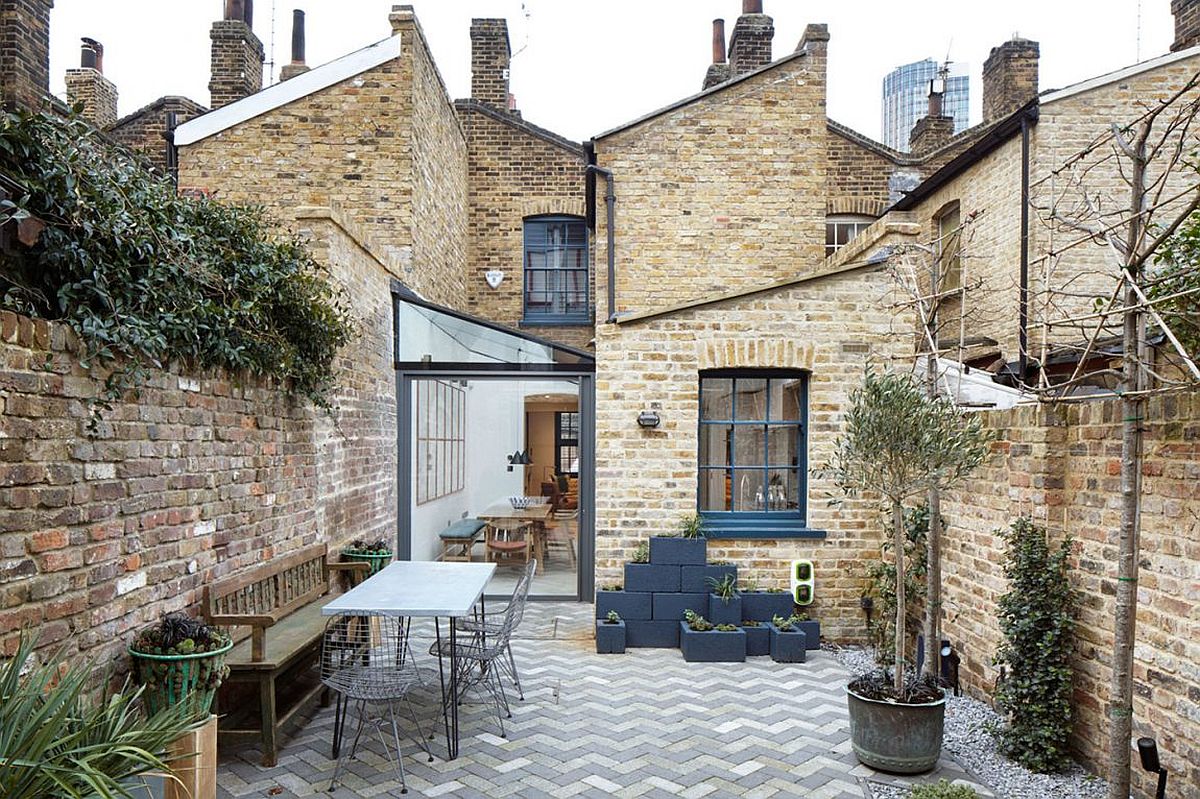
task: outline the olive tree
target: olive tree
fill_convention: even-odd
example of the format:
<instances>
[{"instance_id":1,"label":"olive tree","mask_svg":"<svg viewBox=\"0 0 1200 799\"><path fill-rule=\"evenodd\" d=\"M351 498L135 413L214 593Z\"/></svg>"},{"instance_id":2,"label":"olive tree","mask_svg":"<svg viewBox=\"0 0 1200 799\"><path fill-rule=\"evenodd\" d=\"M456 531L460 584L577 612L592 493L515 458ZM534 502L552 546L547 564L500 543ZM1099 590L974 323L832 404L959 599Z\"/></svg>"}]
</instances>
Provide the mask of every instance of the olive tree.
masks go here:
<instances>
[{"instance_id":1,"label":"olive tree","mask_svg":"<svg viewBox=\"0 0 1200 799\"><path fill-rule=\"evenodd\" d=\"M890 506L896 565L896 618L894 687L898 695L903 689L904 676L905 610L903 555L905 546L904 504L932 489L945 490L953 487L980 465L988 455L991 437L983 430L979 416L964 413L948 399L932 397L908 375L867 371L863 385L853 391L844 430L836 441L828 472L841 490L848 495L864 492L879 494Z\"/></svg>"}]
</instances>

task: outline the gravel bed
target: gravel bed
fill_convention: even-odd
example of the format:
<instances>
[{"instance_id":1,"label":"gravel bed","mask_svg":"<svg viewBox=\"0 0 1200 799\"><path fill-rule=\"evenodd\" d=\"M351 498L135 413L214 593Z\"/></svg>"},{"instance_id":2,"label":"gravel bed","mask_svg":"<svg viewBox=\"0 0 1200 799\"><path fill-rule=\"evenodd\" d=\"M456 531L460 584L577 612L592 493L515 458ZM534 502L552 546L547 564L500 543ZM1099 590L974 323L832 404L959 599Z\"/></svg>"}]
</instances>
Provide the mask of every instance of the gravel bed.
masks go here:
<instances>
[{"instance_id":1,"label":"gravel bed","mask_svg":"<svg viewBox=\"0 0 1200 799\"><path fill-rule=\"evenodd\" d=\"M1003 721L1001 716L986 703L966 696L958 697L950 695L947 700L943 747L966 770L973 774L999 797L1009 799L1104 799L1107 789L1106 781L1088 773L1076 764L1063 774L1048 775L1033 773L998 753L996 739L989 730L999 727ZM866 649L829 647L828 651L852 674L862 674L875 669L873 655ZM907 795L904 790L872 784L871 788L877 799L902 799Z\"/></svg>"}]
</instances>

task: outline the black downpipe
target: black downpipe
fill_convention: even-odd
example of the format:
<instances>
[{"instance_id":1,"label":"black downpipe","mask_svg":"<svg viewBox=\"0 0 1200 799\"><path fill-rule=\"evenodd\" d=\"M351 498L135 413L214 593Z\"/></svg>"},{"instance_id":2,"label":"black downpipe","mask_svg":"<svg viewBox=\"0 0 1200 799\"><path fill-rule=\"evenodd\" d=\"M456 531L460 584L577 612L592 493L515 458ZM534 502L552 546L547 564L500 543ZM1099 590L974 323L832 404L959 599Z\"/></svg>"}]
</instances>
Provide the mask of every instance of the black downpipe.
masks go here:
<instances>
[{"instance_id":1,"label":"black downpipe","mask_svg":"<svg viewBox=\"0 0 1200 799\"><path fill-rule=\"evenodd\" d=\"M602 175L606 182L606 192L605 197L606 205L607 251L607 307L608 311L607 322L611 323L616 321L615 260L615 202L614 175L612 171L601 167L593 163L586 166L587 172Z\"/></svg>"},{"instance_id":2,"label":"black downpipe","mask_svg":"<svg viewBox=\"0 0 1200 799\"><path fill-rule=\"evenodd\" d=\"M1028 272L1029 201L1030 140L1028 115L1021 118L1022 173L1021 178L1020 252L1019 301L1019 380L1021 384L1027 384L1029 363L1028 352L1028 298L1029 276Z\"/></svg>"},{"instance_id":3,"label":"black downpipe","mask_svg":"<svg viewBox=\"0 0 1200 799\"><path fill-rule=\"evenodd\" d=\"M169 176L177 189L179 175L178 150L174 138L177 125L177 113L169 110L166 114L166 124L164 133L165 147L165 165Z\"/></svg>"}]
</instances>

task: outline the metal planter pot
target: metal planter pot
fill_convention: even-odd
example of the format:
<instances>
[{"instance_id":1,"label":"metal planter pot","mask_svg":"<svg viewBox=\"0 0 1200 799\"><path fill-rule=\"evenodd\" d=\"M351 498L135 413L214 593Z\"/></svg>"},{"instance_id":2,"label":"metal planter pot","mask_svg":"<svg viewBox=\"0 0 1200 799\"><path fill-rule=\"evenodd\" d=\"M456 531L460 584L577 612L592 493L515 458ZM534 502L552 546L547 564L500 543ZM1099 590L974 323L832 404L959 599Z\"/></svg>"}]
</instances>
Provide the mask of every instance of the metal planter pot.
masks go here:
<instances>
[{"instance_id":1,"label":"metal planter pot","mask_svg":"<svg viewBox=\"0 0 1200 799\"><path fill-rule=\"evenodd\" d=\"M900 704L863 698L846 688L853 750L861 763L880 771L899 774L914 774L931 770L939 760L944 724L945 698L926 704Z\"/></svg>"}]
</instances>

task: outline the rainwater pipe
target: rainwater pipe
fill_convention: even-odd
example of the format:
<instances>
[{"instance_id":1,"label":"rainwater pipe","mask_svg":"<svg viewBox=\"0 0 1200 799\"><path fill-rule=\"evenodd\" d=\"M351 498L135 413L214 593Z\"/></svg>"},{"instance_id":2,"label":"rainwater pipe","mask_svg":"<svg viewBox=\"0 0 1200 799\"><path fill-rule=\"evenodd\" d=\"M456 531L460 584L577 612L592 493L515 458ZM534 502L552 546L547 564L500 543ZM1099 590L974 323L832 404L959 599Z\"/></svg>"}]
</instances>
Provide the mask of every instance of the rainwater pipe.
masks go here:
<instances>
[{"instance_id":1,"label":"rainwater pipe","mask_svg":"<svg viewBox=\"0 0 1200 799\"><path fill-rule=\"evenodd\" d=\"M616 321L615 260L615 204L614 175L612 171L594 164L588 164L585 172L604 176L606 183L606 192L605 197L606 207L607 253L607 307L608 313L607 322L612 323Z\"/></svg>"}]
</instances>

